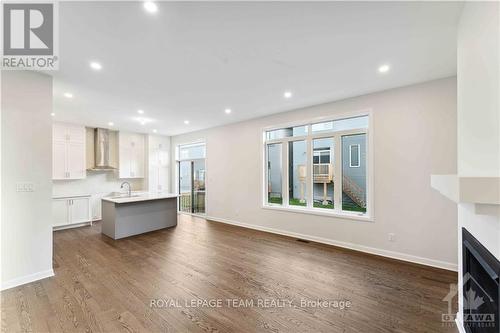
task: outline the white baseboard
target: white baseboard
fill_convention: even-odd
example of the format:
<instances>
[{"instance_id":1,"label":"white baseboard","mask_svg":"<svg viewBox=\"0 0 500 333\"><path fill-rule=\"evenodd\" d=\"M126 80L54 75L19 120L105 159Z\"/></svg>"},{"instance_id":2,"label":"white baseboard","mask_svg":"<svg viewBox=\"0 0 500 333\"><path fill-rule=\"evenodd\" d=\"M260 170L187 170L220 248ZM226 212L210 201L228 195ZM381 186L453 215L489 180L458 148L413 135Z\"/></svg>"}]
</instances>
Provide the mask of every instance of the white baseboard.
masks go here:
<instances>
[{"instance_id":1,"label":"white baseboard","mask_svg":"<svg viewBox=\"0 0 500 333\"><path fill-rule=\"evenodd\" d=\"M205 219L247 228L272 233L297 238L335 246L363 252L400 260L453 271L458 271L458 267L457 264L431 259L420 257L398 252L375 248L357 244L308 235L272 228L239 222L227 219L210 216L204 216Z\"/></svg>"},{"instance_id":2,"label":"white baseboard","mask_svg":"<svg viewBox=\"0 0 500 333\"><path fill-rule=\"evenodd\" d=\"M85 226L91 226L92 222L93 221L89 221L87 222L82 222L71 224L63 225L53 226L53 231L64 230L66 229L77 228Z\"/></svg>"},{"instance_id":3,"label":"white baseboard","mask_svg":"<svg viewBox=\"0 0 500 333\"><path fill-rule=\"evenodd\" d=\"M48 270L28 275L18 278L7 281L2 281L1 288L2 291L8 289L25 284L46 278L54 276L54 272L52 268Z\"/></svg>"}]
</instances>

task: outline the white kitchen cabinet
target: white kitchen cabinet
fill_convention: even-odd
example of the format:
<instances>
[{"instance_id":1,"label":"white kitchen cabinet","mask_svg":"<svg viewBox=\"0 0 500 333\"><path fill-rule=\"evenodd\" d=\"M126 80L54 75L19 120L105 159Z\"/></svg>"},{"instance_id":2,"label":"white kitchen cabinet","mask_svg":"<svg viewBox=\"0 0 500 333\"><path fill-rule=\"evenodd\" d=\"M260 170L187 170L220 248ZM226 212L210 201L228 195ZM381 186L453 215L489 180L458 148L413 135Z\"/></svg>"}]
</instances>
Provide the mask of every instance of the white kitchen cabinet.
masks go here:
<instances>
[{"instance_id":1,"label":"white kitchen cabinet","mask_svg":"<svg viewBox=\"0 0 500 333\"><path fill-rule=\"evenodd\" d=\"M168 186L169 184L169 152L170 142L168 137L150 135L147 142L148 144L148 190L151 192L165 192L169 190Z\"/></svg>"},{"instance_id":2,"label":"white kitchen cabinet","mask_svg":"<svg viewBox=\"0 0 500 333\"><path fill-rule=\"evenodd\" d=\"M63 123L54 123L53 126L53 141L56 142L66 142L68 137L68 135L67 124Z\"/></svg>"},{"instance_id":3,"label":"white kitchen cabinet","mask_svg":"<svg viewBox=\"0 0 500 333\"><path fill-rule=\"evenodd\" d=\"M92 221L97 221L102 219L102 198L110 194L109 192L104 192L106 193L98 193L92 194L91 199Z\"/></svg>"},{"instance_id":4,"label":"white kitchen cabinet","mask_svg":"<svg viewBox=\"0 0 500 333\"><path fill-rule=\"evenodd\" d=\"M92 223L90 200L90 195L83 195L85 196L63 197L59 197L53 198L52 211L53 209L53 225L54 229L61 229L79 226L85 223Z\"/></svg>"},{"instance_id":5,"label":"white kitchen cabinet","mask_svg":"<svg viewBox=\"0 0 500 333\"><path fill-rule=\"evenodd\" d=\"M85 143L86 135L86 131L84 126L79 125L67 124L66 128L67 126L68 141L75 143L77 142L80 143Z\"/></svg>"},{"instance_id":6,"label":"white kitchen cabinet","mask_svg":"<svg viewBox=\"0 0 500 333\"><path fill-rule=\"evenodd\" d=\"M119 134L119 178L144 178L144 136L141 134L121 132Z\"/></svg>"},{"instance_id":7,"label":"white kitchen cabinet","mask_svg":"<svg viewBox=\"0 0 500 333\"><path fill-rule=\"evenodd\" d=\"M91 213L90 200L89 196L84 198L77 198L71 199L70 208L70 223L76 223L91 222Z\"/></svg>"},{"instance_id":8,"label":"white kitchen cabinet","mask_svg":"<svg viewBox=\"0 0 500 333\"><path fill-rule=\"evenodd\" d=\"M52 204L53 216L53 221L52 223L54 227L62 225L67 225L69 220L69 201L65 199L54 199Z\"/></svg>"},{"instance_id":9,"label":"white kitchen cabinet","mask_svg":"<svg viewBox=\"0 0 500 333\"><path fill-rule=\"evenodd\" d=\"M83 126L61 123L53 123L53 180L61 180L82 179L86 177L86 161L85 140L86 136L85 127Z\"/></svg>"},{"instance_id":10,"label":"white kitchen cabinet","mask_svg":"<svg viewBox=\"0 0 500 333\"><path fill-rule=\"evenodd\" d=\"M159 167L158 170L158 187L157 187L159 192L163 192L168 191L168 181L169 171L168 167Z\"/></svg>"},{"instance_id":11,"label":"white kitchen cabinet","mask_svg":"<svg viewBox=\"0 0 500 333\"><path fill-rule=\"evenodd\" d=\"M67 151L66 146L66 142L53 142L53 167L52 165L53 171L53 179L67 179L67 168L66 164L67 158L66 153Z\"/></svg>"},{"instance_id":12,"label":"white kitchen cabinet","mask_svg":"<svg viewBox=\"0 0 500 333\"><path fill-rule=\"evenodd\" d=\"M85 145L81 143L77 143L69 142L67 146L67 164L68 178L73 179L82 179L86 177Z\"/></svg>"}]
</instances>

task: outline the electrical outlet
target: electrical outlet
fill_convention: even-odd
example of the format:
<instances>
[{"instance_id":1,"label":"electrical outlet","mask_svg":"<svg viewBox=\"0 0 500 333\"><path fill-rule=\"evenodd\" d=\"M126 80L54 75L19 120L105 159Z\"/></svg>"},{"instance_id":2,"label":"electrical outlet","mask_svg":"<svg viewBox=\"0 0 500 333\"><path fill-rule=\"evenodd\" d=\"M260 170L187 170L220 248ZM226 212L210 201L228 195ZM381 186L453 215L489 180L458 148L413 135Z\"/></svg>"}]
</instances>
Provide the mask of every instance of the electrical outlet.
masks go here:
<instances>
[{"instance_id":1,"label":"electrical outlet","mask_svg":"<svg viewBox=\"0 0 500 333\"><path fill-rule=\"evenodd\" d=\"M16 185L16 191L19 192L34 192L34 183L28 182L18 182Z\"/></svg>"},{"instance_id":2,"label":"electrical outlet","mask_svg":"<svg viewBox=\"0 0 500 333\"><path fill-rule=\"evenodd\" d=\"M392 242L394 242L396 240L396 236L395 233L389 233L388 236L388 240Z\"/></svg>"}]
</instances>

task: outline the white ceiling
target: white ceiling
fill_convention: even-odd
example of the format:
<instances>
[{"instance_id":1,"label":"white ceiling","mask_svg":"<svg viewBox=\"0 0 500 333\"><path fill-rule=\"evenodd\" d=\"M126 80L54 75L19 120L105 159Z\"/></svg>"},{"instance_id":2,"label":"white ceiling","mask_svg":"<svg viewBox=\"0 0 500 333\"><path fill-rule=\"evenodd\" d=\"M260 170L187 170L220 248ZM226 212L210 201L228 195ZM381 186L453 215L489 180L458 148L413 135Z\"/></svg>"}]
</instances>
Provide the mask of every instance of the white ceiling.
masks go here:
<instances>
[{"instance_id":1,"label":"white ceiling","mask_svg":"<svg viewBox=\"0 0 500 333\"><path fill-rule=\"evenodd\" d=\"M54 91L55 119L105 127L110 120L116 129L146 132L156 129L162 134L173 135L344 98L454 75L456 71L456 30L462 4L450 2L441 3L431 2L410 3L396 2L318 2L314 3L296 2L211 2L159 2L159 12L152 14L145 11L141 2L60 2L60 70L54 73ZM136 119L138 109L143 109L152 122L142 126ZM88 67L91 60L98 60L104 68L97 73ZM387 74L380 74L376 69L387 62L392 68ZM283 99L285 89L294 92L291 99ZM70 100L62 95L69 91L75 96ZM224 109L230 107L233 114L225 115Z\"/></svg>"}]
</instances>

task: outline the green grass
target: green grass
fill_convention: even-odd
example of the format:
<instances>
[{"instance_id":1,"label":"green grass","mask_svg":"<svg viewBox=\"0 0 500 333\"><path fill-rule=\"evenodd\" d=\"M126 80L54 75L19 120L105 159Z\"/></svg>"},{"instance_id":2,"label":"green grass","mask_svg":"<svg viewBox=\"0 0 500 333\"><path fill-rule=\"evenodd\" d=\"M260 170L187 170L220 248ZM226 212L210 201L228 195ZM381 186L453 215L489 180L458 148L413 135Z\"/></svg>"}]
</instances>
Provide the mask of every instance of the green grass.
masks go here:
<instances>
[{"instance_id":1,"label":"green grass","mask_svg":"<svg viewBox=\"0 0 500 333\"><path fill-rule=\"evenodd\" d=\"M342 203L342 210L346 211L366 213L366 209L358 205L350 203ZM316 201L312 203L314 208L333 209L335 204L329 202L329 203L325 205L320 201ZM283 205L283 199L279 197L268 197L268 203L272 204ZM301 203L299 198L290 198L289 205L294 206L300 206L305 207L307 203Z\"/></svg>"},{"instance_id":2,"label":"green grass","mask_svg":"<svg viewBox=\"0 0 500 333\"><path fill-rule=\"evenodd\" d=\"M273 204L277 204L281 205L283 203L283 199L280 197L268 197L268 203Z\"/></svg>"},{"instance_id":3,"label":"green grass","mask_svg":"<svg viewBox=\"0 0 500 333\"><path fill-rule=\"evenodd\" d=\"M334 204L333 203L329 203L325 205L321 202L314 202L313 205L313 207L317 208L332 209L334 208Z\"/></svg>"},{"instance_id":4,"label":"green grass","mask_svg":"<svg viewBox=\"0 0 500 333\"><path fill-rule=\"evenodd\" d=\"M343 204L342 206L342 210L347 211L359 212L366 213L366 208L364 208L356 204Z\"/></svg>"},{"instance_id":5,"label":"green grass","mask_svg":"<svg viewBox=\"0 0 500 333\"><path fill-rule=\"evenodd\" d=\"M294 198L290 198L289 203L290 205L299 206L306 206L306 202L301 203L300 200L301 199Z\"/></svg>"}]
</instances>

